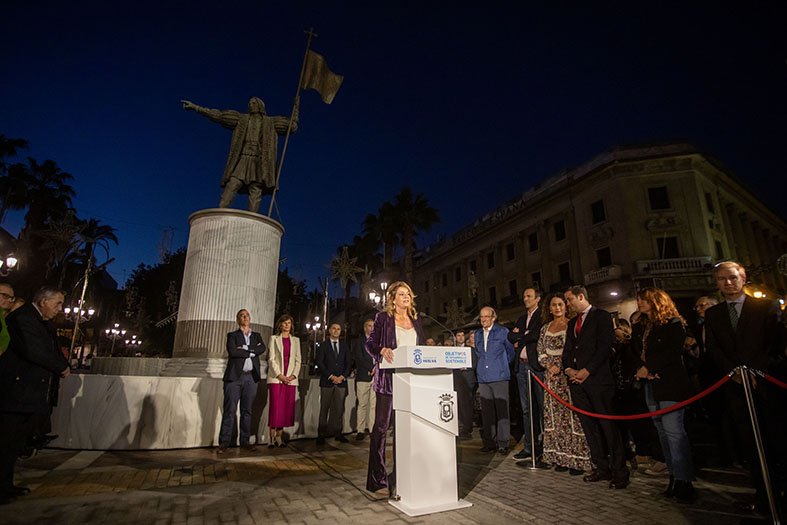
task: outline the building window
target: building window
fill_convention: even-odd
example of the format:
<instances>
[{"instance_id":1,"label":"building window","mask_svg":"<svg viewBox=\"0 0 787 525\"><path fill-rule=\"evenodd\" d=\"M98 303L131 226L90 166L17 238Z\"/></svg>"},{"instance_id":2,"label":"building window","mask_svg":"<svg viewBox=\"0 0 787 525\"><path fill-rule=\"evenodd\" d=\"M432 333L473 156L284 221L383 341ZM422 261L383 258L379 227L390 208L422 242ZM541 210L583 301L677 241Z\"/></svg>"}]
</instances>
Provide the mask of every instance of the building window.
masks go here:
<instances>
[{"instance_id":1,"label":"building window","mask_svg":"<svg viewBox=\"0 0 787 525\"><path fill-rule=\"evenodd\" d=\"M666 210L671 208L668 192L666 186L662 186L658 187L654 187L648 188L648 195L650 207L651 210Z\"/></svg>"},{"instance_id":2,"label":"building window","mask_svg":"<svg viewBox=\"0 0 787 525\"><path fill-rule=\"evenodd\" d=\"M558 270L558 278L561 283L571 282L570 266L569 262L564 262L566 263L559 264L557 268Z\"/></svg>"},{"instance_id":3,"label":"building window","mask_svg":"<svg viewBox=\"0 0 787 525\"><path fill-rule=\"evenodd\" d=\"M530 252L534 252L538 250L539 249L537 232L534 232L528 235L528 242L529 250Z\"/></svg>"},{"instance_id":4,"label":"building window","mask_svg":"<svg viewBox=\"0 0 787 525\"><path fill-rule=\"evenodd\" d=\"M661 237L657 238L658 257L661 259L671 259L680 257L678 246L678 238L674 236L669 237Z\"/></svg>"},{"instance_id":5,"label":"building window","mask_svg":"<svg viewBox=\"0 0 787 525\"><path fill-rule=\"evenodd\" d=\"M425 313L428 315L430 315L430 308L431 307L427 306L425 308Z\"/></svg>"},{"instance_id":6,"label":"building window","mask_svg":"<svg viewBox=\"0 0 787 525\"><path fill-rule=\"evenodd\" d=\"M721 241L715 241L716 258L719 260L724 259L724 254Z\"/></svg>"},{"instance_id":7,"label":"building window","mask_svg":"<svg viewBox=\"0 0 787 525\"><path fill-rule=\"evenodd\" d=\"M516 280L512 280L508 282L509 296L514 297L518 297L517 284Z\"/></svg>"},{"instance_id":8,"label":"building window","mask_svg":"<svg viewBox=\"0 0 787 525\"><path fill-rule=\"evenodd\" d=\"M423 288L424 292L428 293L430 291L429 288L429 280L426 280L425 279Z\"/></svg>"},{"instance_id":9,"label":"building window","mask_svg":"<svg viewBox=\"0 0 787 525\"><path fill-rule=\"evenodd\" d=\"M510 243L506 245L506 260L509 261L513 261L515 258L515 247L513 243Z\"/></svg>"},{"instance_id":10,"label":"building window","mask_svg":"<svg viewBox=\"0 0 787 525\"><path fill-rule=\"evenodd\" d=\"M539 272L535 272L531 274L531 284L534 289L543 289L542 282L541 273Z\"/></svg>"},{"instance_id":11,"label":"building window","mask_svg":"<svg viewBox=\"0 0 787 525\"><path fill-rule=\"evenodd\" d=\"M555 241L560 241L566 239L566 234L565 221L561 220L554 224L554 233Z\"/></svg>"},{"instance_id":12,"label":"building window","mask_svg":"<svg viewBox=\"0 0 787 525\"><path fill-rule=\"evenodd\" d=\"M443 313L446 313L448 309L448 304L449 303L445 302L443 304Z\"/></svg>"},{"instance_id":13,"label":"building window","mask_svg":"<svg viewBox=\"0 0 787 525\"><path fill-rule=\"evenodd\" d=\"M490 269L494 268L495 264L495 261L494 252L491 252L487 254L487 268Z\"/></svg>"},{"instance_id":14,"label":"building window","mask_svg":"<svg viewBox=\"0 0 787 525\"><path fill-rule=\"evenodd\" d=\"M603 268L612 265L611 251L609 247L604 247L596 251L597 260L599 268Z\"/></svg>"},{"instance_id":15,"label":"building window","mask_svg":"<svg viewBox=\"0 0 787 525\"><path fill-rule=\"evenodd\" d=\"M442 287L446 287L448 283L447 275L448 274L444 272L441 276L441 283Z\"/></svg>"},{"instance_id":16,"label":"building window","mask_svg":"<svg viewBox=\"0 0 787 525\"><path fill-rule=\"evenodd\" d=\"M489 302L492 306L497 304L496 289L493 285L492 287L489 287Z\"/></svg>"},{"instance_id":17,"label":"building window","mask_svg":"<svg viewBox=\"0 0 787 525\"><path fill-rule=\"evenodd\" d=\"M705 196L706 206L709 213L715 213L715 209L713 201L713 197L711 193L709 192L705 192Z\"/></svg>"},{"instance_id":18,"label":"building window","mask_svg":"<svg viewBox=\"0 0 787 525\"><path fill-rule=\"evenodd\" d=\"M462 298L460 297L456 300L458 308L462 309Z\"/></svg>"},{"instance_id":19,"label":"building window","mask_svg":"<svg viewBox=\"0 0 787 525\"><path fill-rule=\"evenodd\" d=\"M455 280L456 282L460 282L461 280L461 269L460 267L456 267L455 270Z\"/></svg>"},{"instance_id":20,"label":"building window","mask_svg":"<svg viewBox=\"0 0 787 525\"><path fill-rule=\"evenodd\" d=\"M591 204L592 224L596 224L602 222L606 220L606 214L603 200L599 200Z\"/></svg>"},{"instance_id":21,"label":"building window","mask_svg":"<svg viewBox=\"0 0 787 525\"><path fill-rule=\"evenodd\" d=\"M477 261L473 260L469 262L469 268L470 272L475 273L473 274L477 273L477 267L476 262Z\"/></svg>"}]
</instances>

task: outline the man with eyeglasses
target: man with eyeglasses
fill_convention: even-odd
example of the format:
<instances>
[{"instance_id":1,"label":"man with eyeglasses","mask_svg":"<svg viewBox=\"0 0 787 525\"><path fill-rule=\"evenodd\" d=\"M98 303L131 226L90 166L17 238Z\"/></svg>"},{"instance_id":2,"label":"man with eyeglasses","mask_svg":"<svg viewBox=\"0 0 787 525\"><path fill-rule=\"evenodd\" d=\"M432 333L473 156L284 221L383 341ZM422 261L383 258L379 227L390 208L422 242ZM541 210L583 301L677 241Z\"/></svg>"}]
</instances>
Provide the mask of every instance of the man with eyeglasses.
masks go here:
<instances>
[{"instance_id":1,"label":"man with eyeglasses","mask_svg":"<svg viewBox=\"0 0 787 525\"><path fill-rule=\"evenodd\" d=\"M10 284L4 282L0 282L0 355L2 355L7 349L10 342L10 337L5 319L6 315L10 312L15 300L14 291Z\"/></svg>"},{"instance_id":2,"label":"man with eyeglasses","mask_svg":"<svg viewBox=\"0 0 787 525\"><path fill-rule=\"evenodd\" d=\"M482 327L476 331L474 336L476 347L474 351L475 356L477 381L481 400L482 428L482 437L483 445L481 452L497 452L502 455L507 455L509 451L510 431L509 398L510 364L515 356L515 350L508 338L508 329L496 323L497 315L493 308L487 306L480 309L479 320Z\"/></svg>"},{"instance_id":3,"label":"man with eyeglasses","mask_svg":"<svg viewBox=\"0 0 787 525\"><path fill-rule=\"evenodd\" d=\"M0 504L10 503L17 497L30 492L28 488L13 485L14 466L18 455L23 452L28 439L48 433L51 410L57 401L60 378L66 378L70 373L69 364L58 348L55 331L49 322L61 312L64 300L63 291L50 287L43 287L35 294L33 301L8 314L7 323L11 339L7 350L0 358L0 441Z\"/></svg>"}]
</instances>

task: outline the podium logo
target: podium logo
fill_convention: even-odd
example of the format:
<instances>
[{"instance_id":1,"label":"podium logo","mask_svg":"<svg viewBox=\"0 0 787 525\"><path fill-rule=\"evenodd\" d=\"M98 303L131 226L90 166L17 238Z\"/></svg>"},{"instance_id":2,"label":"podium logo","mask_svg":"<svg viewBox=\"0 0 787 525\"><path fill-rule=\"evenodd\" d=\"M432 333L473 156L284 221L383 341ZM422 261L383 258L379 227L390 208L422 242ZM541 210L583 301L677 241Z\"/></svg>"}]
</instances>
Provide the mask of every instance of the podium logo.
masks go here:
<instances>
[{"instance_id":1,"label":"podium logo","mask_svg":"<svg viewBox=\"0 0 787 525\"><path fill-rule=\"evenodd\" d=\"M450 393L445 393L440 396L439 406L440 408L440 419L445 422L449 422L453 420L454 416L454 412L453 407L454 404L453 399L453 395Z\"/></svg>"},{"instance_id":2,"label":"podium logo","mask_svg":"<svg viewBox=\"0 0 787 525\"><path fill-rule=\"evenodd\" d=\"M413 358L414 364L418 365L422 364L422 352L419 348L415 348L413 351Z\"/></svg>"}]
</instances>

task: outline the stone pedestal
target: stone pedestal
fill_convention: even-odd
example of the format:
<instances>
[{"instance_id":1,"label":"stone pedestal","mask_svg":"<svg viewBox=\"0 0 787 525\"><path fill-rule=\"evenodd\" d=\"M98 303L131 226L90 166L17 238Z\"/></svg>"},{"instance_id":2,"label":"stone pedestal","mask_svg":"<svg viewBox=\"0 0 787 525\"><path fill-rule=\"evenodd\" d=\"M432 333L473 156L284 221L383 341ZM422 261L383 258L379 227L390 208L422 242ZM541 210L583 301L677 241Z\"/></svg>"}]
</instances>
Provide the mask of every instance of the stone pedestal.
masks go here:
<instances>
[{"instance_id":1,"label":"stone pedestal","mask_svg":"<svg viewBox=\"0 0 787 525\"><path fill-rule=\"evenodd\" d=\"M246 211L224 208L199 210L189 217L190 231L175 337L172 365L178 365L179 372L163 371L162 375L212 376L209 358L226 358L226 334L236 329L236 313L245 307L252 315L252 330L260 332L267 343L274 321L275 300L281 238L284 232L282 225L266 216ZM203 359L206 367L202 367L198 361Z\"/></svg>"}]
</instances>

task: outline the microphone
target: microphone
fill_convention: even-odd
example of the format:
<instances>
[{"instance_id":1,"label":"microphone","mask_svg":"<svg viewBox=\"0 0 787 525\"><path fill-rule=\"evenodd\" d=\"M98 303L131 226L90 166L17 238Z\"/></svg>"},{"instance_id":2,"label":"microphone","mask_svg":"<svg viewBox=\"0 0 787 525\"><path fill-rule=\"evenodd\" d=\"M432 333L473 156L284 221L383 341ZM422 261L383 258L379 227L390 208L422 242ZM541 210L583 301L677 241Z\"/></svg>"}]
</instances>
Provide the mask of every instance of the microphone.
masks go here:
<instances>
[{"instance_id":1,"label":"microphone","mask_svg":"<svg viewBox=\"0 0 787 525\"><path fill-rule=\"evenodd\" d=\"M428 318L432 320L442 328L450 333L453 340L455 345L455 335L453 331L436 319L436 318L429 315L424 312L418 312L418 315Z\"/></svg>"}]
</instances>

